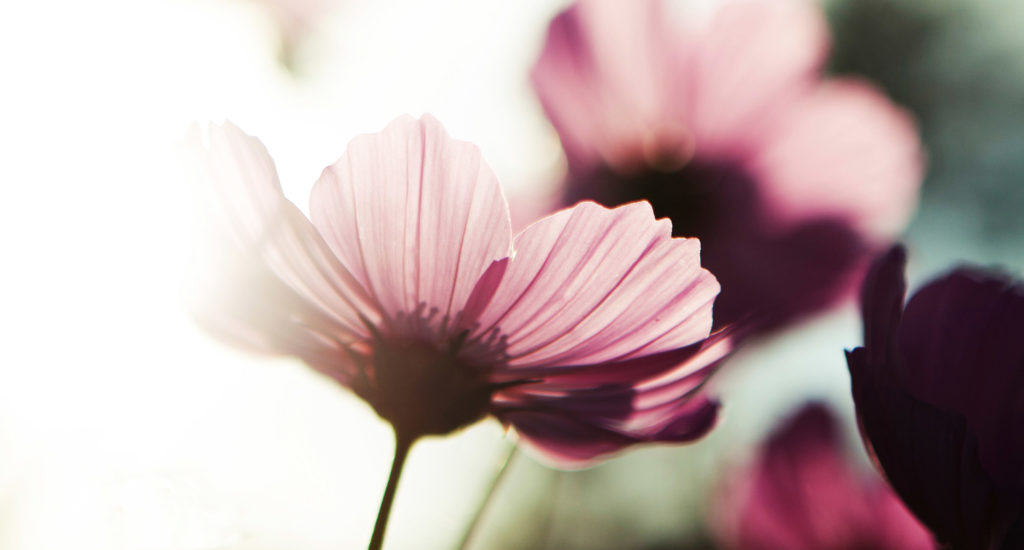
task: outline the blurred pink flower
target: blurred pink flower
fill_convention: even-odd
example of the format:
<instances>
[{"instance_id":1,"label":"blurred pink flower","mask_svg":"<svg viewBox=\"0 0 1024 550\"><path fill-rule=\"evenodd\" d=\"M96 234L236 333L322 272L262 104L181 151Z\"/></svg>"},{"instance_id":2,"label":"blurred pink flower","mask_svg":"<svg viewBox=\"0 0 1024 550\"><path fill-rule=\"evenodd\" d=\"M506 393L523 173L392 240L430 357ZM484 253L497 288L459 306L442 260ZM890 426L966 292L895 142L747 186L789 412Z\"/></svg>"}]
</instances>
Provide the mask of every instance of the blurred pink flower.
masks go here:
<instances>
[{"instance_id":1,"label":"blurred pink flower","mask_svg":"<svg viewBox=\"0 0 1024 550\"><path fill-rule=\"evenodd\" d=\"M196 300L195 316L205 328L233 343L258 352L295 356L361 396L408 441L424 435L448 433L490 414L515 429L521 439L559 466L575 467L638 442L695 440L714 426L718 404L698 390L731 344L720 332L710 337L712 305L719 288L714 276L700 266L698 240L672 238L669 220L655 220L647 202L610 209L587 202L542 219L512 238L507 204L498 183L474 145L451 139L435 119L402 117L380 133L354 138L341 158L323 172L311 195L311 221L283 197L273 163L261 143L230 125L211 128L205 147L196 134L192 150L215 211L210 215L218 241L210 258L221 267L203 266L210 299Z\"/></svg>"},{"instance_id":2,"label":"blurred pink flower","mask_svg":"<svg viewBox=\"0 0 1024 550\"><path fill-rule=\"evenodd\" d=\"M867 83L850 78L821 79L820 73L828 50L828 33L820 8L808 0L750 0L725 3L705 21L695 17L676 23L659 0L581 0L552 20L543 50L531 74L535 89L562 142L570 166L561 203L590 199L611 206L641 199L650 199L657 215L671 218L676 236L697 236L705 244L704 262L724 287L715 309L717 326L752 316L762 330L777 327L835 302L854 289L868 257L901 230L915 207L924 161L913 120Z\"/></svg>"},{"instance_id":3,"label":"blurred pink flower","mask_svg":"<svg viewBox=\"0 0 1024 550\"><path fill-rule=\"evenodd\" d=\"M739 550L929 550L937 548L929 533L904 506L883 481L869 472L865 475L846 458L836 422L830 412L822 405L813 404L805 407L774 433L765 444L757 460L730 482L716 504L714 521L717 537L724 548Z\"/></svg>"}]
</instances>

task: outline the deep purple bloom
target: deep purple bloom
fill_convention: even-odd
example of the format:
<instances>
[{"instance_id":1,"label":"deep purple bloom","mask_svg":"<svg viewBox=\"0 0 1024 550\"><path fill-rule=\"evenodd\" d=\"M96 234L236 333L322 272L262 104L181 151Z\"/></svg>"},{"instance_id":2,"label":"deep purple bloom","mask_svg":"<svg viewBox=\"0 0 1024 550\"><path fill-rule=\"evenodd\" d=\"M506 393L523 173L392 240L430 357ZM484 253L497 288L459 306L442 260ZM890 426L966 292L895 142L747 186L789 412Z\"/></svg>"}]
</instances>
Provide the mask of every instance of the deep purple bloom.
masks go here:
<instances>
[{"instance_id":1,"label":"deep purple bloom","mask_svg":"<svg viewBox=\"0 0 1024 550\"><path fill-rule=\"evenodd\" d=\"M230 125L212 128L206 147L196 138L193 151L205 189L212 192L214 250L203 270L213 299L197 300L195 314L203 326L223 338L253 351L297 357L365 399L407 442L424 435L448 433L491 414L514 428L521 439L560 466L578 466L638 442L695 440L714 426L718 404L699 389L730 345L727 336L709 336L718 282L699 262L699 241L672 237L669 220L656 220L647 202L611 209L587 202L535 222L512 239L507 205L497 181L474 145L451 139L435 119L402 117L380 133L354 138L341 158L323 172L311 195L311 221L283 196L271 158L260 142Z\"/></svg>"},{"instance_id":2,"label":"deep purple bloom","mask_svg":"<svg viewBox=\"0 0 1024 550\"><path fill-rule=\"evenodd\" d=\"M703 263L721 280L723 291L714 308L717 326L748 318L762 331L778 327L831 304L854 291L868 259L902 229L915 206L922 173L922 154L912 119L869 84L849 78L822 80L820 72L828 51L828 32L819 6L805 0L751 0L724 3L707 21L688 20L676 25L660 0L580 0L553 19L532 76L536 91L561 140L569 164L561 202L566 206L586 198L610 206L642 199L652 202L656 215L672 218L674 235L699 237L704 245Z\"/></svg>"},{"instance_id":3,"label":"deep purple bloom","mask_svg":"<svg viewBox=\"0 0 1024 550\"><path fill-rule=\"evenodd\" d=\"M847 353L854 399L866 442L889 481L910 509L933 531L939 541L955 549L1004 550L1024 548L1024 285L1002 274L973 267L962 267L922 287L903 307L905 251L897 246L873 265L866 279L862 299L866 345Z\"/></svg>"},{"instance_id":4,"label":"deep purple bloom","mask_svg":"<svg viewBox=\"0 0 1024 550\"><path fill-rule=\"evenodd\" d=\"M810 404L784 423L768 440L753 463L730 478L716 501L712 520L716 537L723 548L734 550L933 550L936 546L930 535L877 475L865 475L846 455L838 425L829 410L820 404Z\"/></svg>"}]
</instances>

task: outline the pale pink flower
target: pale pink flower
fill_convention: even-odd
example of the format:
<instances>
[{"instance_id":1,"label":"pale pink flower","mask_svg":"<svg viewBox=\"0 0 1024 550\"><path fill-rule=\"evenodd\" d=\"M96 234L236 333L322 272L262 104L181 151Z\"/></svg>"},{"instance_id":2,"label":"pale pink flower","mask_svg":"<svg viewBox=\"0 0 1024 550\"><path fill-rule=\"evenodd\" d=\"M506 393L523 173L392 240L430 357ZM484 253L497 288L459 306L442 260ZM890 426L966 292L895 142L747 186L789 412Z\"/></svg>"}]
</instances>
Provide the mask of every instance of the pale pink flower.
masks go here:
<instances>
[{"instance_id":1,"label":"pale pink flower","mask_svg":"<svg viewBox=\"0 0 1024 550\"><path fill-rule=\"evenodd\" d=\"M531 74L535 89L562 142L570 168L562 195L562 205L587 198L611 206L639 199L651 200L656 214L673 220L674 235L699 237L705 246L704 264L721 280L723 291L716 305L716 324L753 316L763 330L780 326L850 295L868 258L903 228L915 207L924 164L913 120L869 84L852 78L821 79L829 39L821 8L809 0L743 0L721 4L708 18L673 18L660 0L580 0L552 20L543 50Z\"/></svg>"},{"instance_id":2,"label":"pale pink flower","mask_svg":"<svg viewBox=\"0 0 1024 550\"><path fill-rule=\"evenodd\" d=\"M363 397L407 441L424 435L448 433L490 414L513 428L521 439L559 466L583 466L595 458L639 442L693 440L713 427L718 404L698 390L729 347L728 337L709 335L718 283L699 263L699 241L672 237L669 220L655 220L649 203L635 203L612 209L587 202L535 222L513 238L507 205L498 183L474 145L451 139L433 117L421 119L398 118L381 133L354 138L343 156L324 171L311 194L311 221L283 197L273 163L261 143L229 124L211 129L205 147L195 135L193 151L205 188L213 192L217 266L204 266L213 300L198 300L195 314L205 328L236 344L258 352L294 356Z\"/></svg>"}]
</instances>

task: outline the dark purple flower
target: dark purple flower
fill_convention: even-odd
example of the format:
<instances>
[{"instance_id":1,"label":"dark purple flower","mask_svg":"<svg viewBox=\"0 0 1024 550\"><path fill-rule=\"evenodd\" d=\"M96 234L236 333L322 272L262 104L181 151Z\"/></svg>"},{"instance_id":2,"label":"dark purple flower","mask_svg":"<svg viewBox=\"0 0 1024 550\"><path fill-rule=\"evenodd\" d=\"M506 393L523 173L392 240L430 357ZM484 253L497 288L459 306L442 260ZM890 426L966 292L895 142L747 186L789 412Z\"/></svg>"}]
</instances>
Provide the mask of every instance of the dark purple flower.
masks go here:
<instances>
[{"instance_id":1,"label":"dark purple flower","mask_svg":"<svg viewBox=\"0 0 1024 550\"><path fill-rule=\"evenodd\" d=\"M723 290L715 305L716 327L749 317L763 330L779 327L853 293L868 258L890 242L914 209L922 172L922 156L913 121L872 86L849 78L822 80L820 71L828 52L828 31L819 6L804 0L728 2L704 21L696 18L674 25L660 0L580 0L552 20L543 50L531 74L535 89L560 138L568 161L568 175L560 200L566 206L587 198L609 206L649 199L657 215L671 218L675 236L697 236L705 243L703 261L719 278Z\"/></svg>"},{"instance_id":2,"label":"dark purple flower","mask_svg":"<svg viewBox=\"0 0 1024 550\"><path fill-rule=\"evenodd\" d=\"M771 436L752 465L731 478L717 500L713 520L718 541L725 548L740 550L929 550L936 548L932 537L908 511L882 480L874 476L866 476L846 457L837 423L828 409L819 404L810 404L790 419Z\"/></svg>"},{"instance_id":3,"label":"dark purple flower","mask_svg":"<svg viewBox=\"0 0 1024 550\"><path fill-rule=\"evenodd\" d=\"M921 288L903 308L905 251L898 246L874 263L865 281L862 298L866 345L847 353L853 393L865 441L897 493L942 542L954 549L1007 550L1024 548L1024 285L1002 274L973 267L961 267Z\"/></svg>"}]
</instances>

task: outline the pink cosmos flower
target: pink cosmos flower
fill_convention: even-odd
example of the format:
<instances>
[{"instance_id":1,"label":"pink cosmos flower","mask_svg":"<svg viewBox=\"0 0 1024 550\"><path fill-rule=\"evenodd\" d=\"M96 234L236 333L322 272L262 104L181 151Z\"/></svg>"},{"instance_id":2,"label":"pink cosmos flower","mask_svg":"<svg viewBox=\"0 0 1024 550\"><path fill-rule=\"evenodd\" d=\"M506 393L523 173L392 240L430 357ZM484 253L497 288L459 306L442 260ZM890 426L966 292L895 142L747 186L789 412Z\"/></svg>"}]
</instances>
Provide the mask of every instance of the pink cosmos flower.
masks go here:
<instances>
[{"instance_id":1,"label":"pink cosmos flower","mask_svg":"<svg viewBox=\"0 0 1024 550\"><path fill-rule=\"evenodd\" d=\"M777 327L832 303L854 289L866 259L903 228L914 207L922 174L922 154L911 118L867 83L848 78L821 80L820 72L828 51L827 29L819 7L809 0L750 0L725 3L705 21L674 22L660 0L581 0L554 18L531 78L542 104L558 133L569 162L562 198L565 205L587 198L609 206L648 198L657 214L672 219L674 235L699 237L705 246L704 262L724 286L716 306L716 325L751 316L762 330Z\"/></svg>"},{"instance_id":2,"label":"pink cosmos flower","mask_svg":"<svg viewBox=\"0 0 1024 550\"><path fill-rule=\"evenodd\" d=\"M828 409L819 404L810 404L786 421L767 441L754 463L737 475L717 498L714 521L722 548L740 550L930 550L936 547L931 535L910 513L882 480L876 476L866 476L846 457L836 421Z\"/></svg>"},{"instance_id":3,"label":"pink cosmos flower","mask_svg":"<svg viewBox=\"0 0 1024 550\"><path fill-rule=\"evenodd\" d=\"M294 356L358 394L394 427L399 441L452 431L490 414L512 427L523 441L556 465L573 468L636 443L658 441L684 442L701 436L713 426L718 404L698 390L717 362L729 349L729 339L720 333L709 337L718 282L699 262L699 241L672 237L669 220L655 220L649 203L635 203L612 209L586 202L536 222L512 238L507 205L498 183L474 145L451 139L434 118L398 118L381 133L354 138L343 156L323 172L310 197L311 221L283 197L274 166L262 144L229 124L211 129L205 146L196 135L192 149L211 199L215 266L204 265L208 299L197 300L196 316L205 328L233 343L257 352Z\"/></svg>"}]
</instances>

